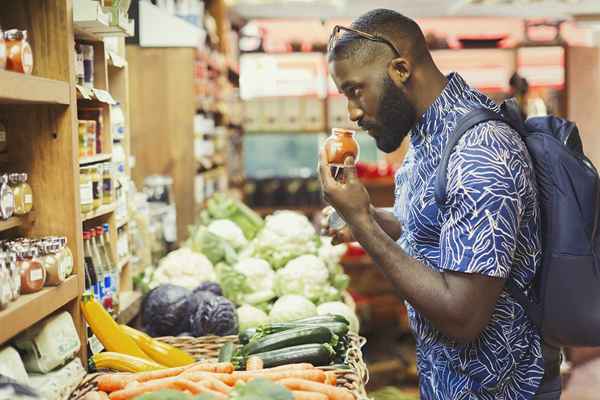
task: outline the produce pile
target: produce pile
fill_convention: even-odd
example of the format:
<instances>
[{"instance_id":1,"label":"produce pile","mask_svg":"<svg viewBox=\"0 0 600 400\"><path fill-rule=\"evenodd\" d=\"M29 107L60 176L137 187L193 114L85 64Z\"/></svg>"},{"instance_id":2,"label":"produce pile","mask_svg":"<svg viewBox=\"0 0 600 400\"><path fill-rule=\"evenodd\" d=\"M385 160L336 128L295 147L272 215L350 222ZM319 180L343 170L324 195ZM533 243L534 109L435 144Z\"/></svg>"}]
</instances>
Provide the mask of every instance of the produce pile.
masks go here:
<instances>
[{"instance_id":1,"label":"produce pile","mask_svg":"<svg viewBox=\"0 0 600 400\"><path fill-rule=\"evenodd\" d=\"M87 394L85 400L187 399L189 395L203 395L194 399L216 399L249 400L253 399L326 400L355 400L354 394L345 389L336 387L336 372L325 372L315 367L345 362L347 350L351 344L349 336L349 323L344 317L337 315L313 317L293 322L269 323L245 330L239 334L240 345L230 342L221 347L218 362L197 361L188 353L125 325L118 325L106 310L94 298L85 298L81 305L83 313L91 329L107 351L91 355L90 366L96 370L115 370L120 372L100 375L96 378L96 390ZM197 292L209 302L222 297L206 290ZM206 285L206 289L219 292L214 285ZM165 388L176 392L163 392ZM338 368L348 368L343 365Z\"/></svg>"},{"instance_id":2,"label":"produce pile","mask_svg":"<svg viewBox=\"0 0 600 400\"><path fill-rule=\"evenodd\" d=\"M311 223L304 215L290 211L280 211L263 219L242 203L221 194L217 194L208 200L206 209L200 214L199 223L190 229L190 237L183 247L168 254L160 263L157 269L148 273L144 279L149 289L142 306L142 321L146 332L152 336L202 336L211 335L226 336L270 323L283 323L321 315L338 314L350 322L350 330L358 333L359 325L354 311L340 301L349 281L339 263L346 250L346 246L332 246L330 238L320 237Z\"/></svg>"}]
</instances>

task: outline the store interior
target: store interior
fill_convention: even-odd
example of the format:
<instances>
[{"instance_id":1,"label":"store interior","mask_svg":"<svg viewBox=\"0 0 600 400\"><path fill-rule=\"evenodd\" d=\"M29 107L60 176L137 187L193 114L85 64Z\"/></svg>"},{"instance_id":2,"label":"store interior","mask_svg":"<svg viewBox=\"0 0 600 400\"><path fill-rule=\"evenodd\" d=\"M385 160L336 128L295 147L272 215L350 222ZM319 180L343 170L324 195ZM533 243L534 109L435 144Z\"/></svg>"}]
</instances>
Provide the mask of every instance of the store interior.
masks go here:
<instances>
[{"instance_id":1,"label":"store interior","mask_svg":"<svg viewBox=\"0 0 600 400\"><path fill-rule=\"evenodd\" d=\"M393 8L419 22L435 61L443 73L458 72L471 85L498 102L516 96L527 116L556 115L577 122L587 158L600 167L600 139L595 137L600 120L600 3L596 0L463 1L241 0L23 0L0 3L0 298L0 385L15 390L0 399L95 399L106 371L135 373L219 360L236 360L250 372L254 357L240 352L248 329L341 313L350 324L331 320L322 323L345 325L332 355L312 355L316 368L301 373L327 374L325 384L346 391L307 399L376 399L419 399L414 339L410 331L406 307L389 282L358 242L333 247L321 233L324 203L317 169L319 150L333 128L355 129L360 152L356 170L376 207L394 206L394 174L403 162L409 142L387 155L348 118L347 102L328 75L327 43L334 25L348 25L358 15L377 7ZM597 399L600 388L600 348L564 348L562 400ZM195 394L204 393L195 386L178 391Z\"/></svg>"}]
</instances>

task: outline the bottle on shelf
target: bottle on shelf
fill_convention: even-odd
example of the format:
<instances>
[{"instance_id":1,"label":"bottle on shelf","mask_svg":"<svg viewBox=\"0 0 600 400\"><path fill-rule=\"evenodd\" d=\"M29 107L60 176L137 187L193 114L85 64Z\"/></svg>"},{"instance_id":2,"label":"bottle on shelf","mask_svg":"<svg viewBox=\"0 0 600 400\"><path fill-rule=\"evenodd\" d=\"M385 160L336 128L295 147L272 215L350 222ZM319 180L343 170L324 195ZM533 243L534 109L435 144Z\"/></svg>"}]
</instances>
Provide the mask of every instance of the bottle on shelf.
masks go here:
<instances>
[{"instance_id":1,"label":"bottle on shelf","mask_svg":"<svg viewBox=\"0 0 600 400\"><path fill-rule=\"evenodd\" d=\"M98 276L96 272L97 271L97 267L94 262L95 257L93 255L91 239L91 235L89 231L83 231L84 247L84 252L85 268L88 275L89 276L90 290L96 300L99 300L99 292L100 292Z\"/></svg>"},{"instance_id":2,"label":"bottle on shelf","mask_svg":"<svg viewBox=\"0 0 600 400\"><path fill-rule=\"evenodd\" d=\"M113 260L110 246L110 242L105 240L105 227L108 232L109 227L108 223L95 228L100 251L105 263L107 267L105 275L104 290L105 291L103 300L105 308L112 309L116 314L116 293L115 289L116 281L115 271L117 270L117 267Z\"/></svg>"},{"instance_id":3,"label":"bottle on shelf","mask_svg":"<svg viewBox=\"0 0 600 400\"><path fill-rule=\"evenodd\" d=\"M113 298L113 307L116 313L118 313L119 305L119 294L120 270L111 250L111 244L110 227L108 223L104 223L102 227L102 238L104 242L108 259L110 264L113 268L111 270L111 280L112 286L111 286Z\"/></svg>"}]
</instances>

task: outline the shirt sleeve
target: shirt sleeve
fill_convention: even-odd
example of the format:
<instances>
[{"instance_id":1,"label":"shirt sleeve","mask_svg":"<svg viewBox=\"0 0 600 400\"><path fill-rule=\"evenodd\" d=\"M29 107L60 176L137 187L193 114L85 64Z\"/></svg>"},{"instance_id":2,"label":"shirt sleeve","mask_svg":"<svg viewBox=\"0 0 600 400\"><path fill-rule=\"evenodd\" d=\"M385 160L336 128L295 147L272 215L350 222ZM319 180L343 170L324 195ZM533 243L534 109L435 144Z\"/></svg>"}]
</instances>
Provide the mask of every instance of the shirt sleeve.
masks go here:
<instances>
[{"instance_id":1,"label":"shirt sleeve","mask_svg":"<svg viewBox=\"0 0 600 400\"><path fill-rule=\"evenodd\" d=\"M500 129L498 125L484 124L466 134L450 157L448 166L447 199L443 211L444 218L440 238L440 269L467 273L476 273L493 277L505 278L509 276L518 239L520 222L523 211L523 199L526 194L526 182L528 164L524 147L520 139L515 139L508 126L497 135L490 134L489 130Z\"/></svg>"}]
</instances>

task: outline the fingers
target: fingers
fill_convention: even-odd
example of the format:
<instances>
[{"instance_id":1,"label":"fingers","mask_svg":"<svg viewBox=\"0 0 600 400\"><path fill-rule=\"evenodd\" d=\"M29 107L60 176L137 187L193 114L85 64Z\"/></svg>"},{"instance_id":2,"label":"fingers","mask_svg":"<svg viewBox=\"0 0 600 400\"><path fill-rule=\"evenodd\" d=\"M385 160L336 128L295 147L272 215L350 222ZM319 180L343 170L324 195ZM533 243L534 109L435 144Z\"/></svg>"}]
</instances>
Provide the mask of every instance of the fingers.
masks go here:
<instances>
[{"instance_id":1,"label":"fingers","mask_svg":"<svg viewBox=\"0 0 600 400\"><path fill-rule=\"evenodd\" d=\"M354 157L350 156L349 156L345 158L343 171L344 175L344 181L347 182L351 181L355 179L356 179L357 175Z\"/></svg>"},{"instance_id":2,"label":"fingers","mask_svg":"<svg viewBox=\"0 0 600 400\"><path fill-rule=\"evenodd\" d=\"M323 148L319 154L319 174L322 186L324 188L329 186L336 182L332 175L329 166L326 155L326 153Z\"/></svg>"}]
</instances>

